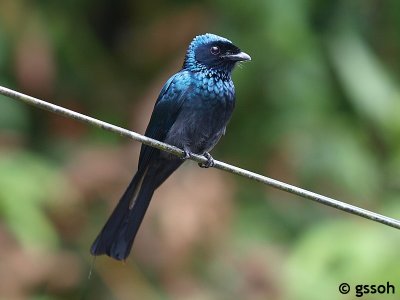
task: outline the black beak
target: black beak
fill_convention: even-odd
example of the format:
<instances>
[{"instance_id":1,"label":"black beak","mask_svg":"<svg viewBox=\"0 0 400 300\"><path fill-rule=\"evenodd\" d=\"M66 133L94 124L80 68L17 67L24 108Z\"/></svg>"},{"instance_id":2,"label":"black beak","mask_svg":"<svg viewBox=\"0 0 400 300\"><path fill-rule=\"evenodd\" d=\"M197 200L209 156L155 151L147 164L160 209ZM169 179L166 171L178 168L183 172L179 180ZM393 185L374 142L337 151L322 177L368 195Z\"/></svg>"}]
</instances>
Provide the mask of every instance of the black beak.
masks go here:
<instances>
[{"instance_id":1,"label":"black beak","mask_svg":"<svg viewBox=\"0 0 400 300\"><path fill-rule=\"evenodd\" d=\"M236 54L228 54L223 57L229 60L236 61L251 61L251 57L247 54L243 52L240 52Z\"/></svg>"}]
</instances>

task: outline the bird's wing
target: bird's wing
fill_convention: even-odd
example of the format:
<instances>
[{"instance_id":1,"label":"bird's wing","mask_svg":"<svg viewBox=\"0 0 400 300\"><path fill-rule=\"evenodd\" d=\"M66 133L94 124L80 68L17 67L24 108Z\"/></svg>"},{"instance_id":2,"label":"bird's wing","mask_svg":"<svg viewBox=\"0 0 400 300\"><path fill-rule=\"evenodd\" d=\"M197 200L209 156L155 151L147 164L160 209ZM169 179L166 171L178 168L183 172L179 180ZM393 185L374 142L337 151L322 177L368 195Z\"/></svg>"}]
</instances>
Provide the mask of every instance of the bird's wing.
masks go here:
<instances>
[{"instance_id":1,"label":"bird's wing","mask_svg":"<svg viewBox=\"0 0 400 300\"><path fill-rule=\"evenodd\" d=\"M182 71L172 76L168 81L167 81L162 89L154 107L153 112L145 133L146 136L163 142L168 132L176 120L187 94L190 90L190 76L186 71ZM153 155L160 150L154 148L143 144L141 150L139 159L138 170L144 171Z\"/></svg>"}]
</instances>

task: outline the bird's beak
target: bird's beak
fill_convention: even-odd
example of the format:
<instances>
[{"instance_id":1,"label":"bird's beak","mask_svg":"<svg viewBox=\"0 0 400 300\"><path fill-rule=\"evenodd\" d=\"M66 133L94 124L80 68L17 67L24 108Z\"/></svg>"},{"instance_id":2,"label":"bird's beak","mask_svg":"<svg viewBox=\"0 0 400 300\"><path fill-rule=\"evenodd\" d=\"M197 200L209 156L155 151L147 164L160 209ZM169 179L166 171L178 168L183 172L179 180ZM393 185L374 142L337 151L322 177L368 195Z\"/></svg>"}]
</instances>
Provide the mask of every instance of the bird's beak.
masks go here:
<instances>
[{"instance_id":1,"label":"bird's beak","mask_svg":"<svg viewBox=\"0 0 400 300\"><path fill-rule=\"evenodd\" d=\"M251 57L247 54L243 52L239 52L241 53L225 55L224 58L234 61L251 61Z\"/></svg>"}]
</instances>

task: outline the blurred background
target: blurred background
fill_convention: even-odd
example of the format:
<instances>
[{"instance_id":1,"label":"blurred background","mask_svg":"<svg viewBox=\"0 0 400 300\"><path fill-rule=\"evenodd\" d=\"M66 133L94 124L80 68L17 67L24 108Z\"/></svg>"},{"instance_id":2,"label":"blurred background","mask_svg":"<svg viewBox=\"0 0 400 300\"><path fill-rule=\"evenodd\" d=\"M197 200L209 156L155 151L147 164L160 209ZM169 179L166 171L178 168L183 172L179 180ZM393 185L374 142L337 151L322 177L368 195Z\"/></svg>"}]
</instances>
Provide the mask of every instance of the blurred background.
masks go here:
<instances>
[{"instance_id":1,"label":"blurred background","mask_svg":"<svg viewBox=\"0 0 400 300\"><path fill-rule=\"evenodd\" d=\"M111 123L143 133L160 89L169 76L180 69L187 45L195 35L210 32L230 38L254 59L233 72L237 95L236 109L225 136L212 153L217 159L396 218L400 218L400 1L359 0L351 1L290 0L136 1L50 1L0 0L0 84ZM190 161L174 174L156 193L135 242L132 253L124 264L99 256L94 263L88 249L135 172L140 144L60 116L0 96L0 299L283 299L355 299L354 285L392 282L400 294L400 231L353 216L218 170L203 170ZM348 282L353 289L345 296L338 292L340 282ZM376 295L365 295L363 299L377 299ZM384 299L395 299L397 295L383 295Z\"/></svg>"}]
</instances>

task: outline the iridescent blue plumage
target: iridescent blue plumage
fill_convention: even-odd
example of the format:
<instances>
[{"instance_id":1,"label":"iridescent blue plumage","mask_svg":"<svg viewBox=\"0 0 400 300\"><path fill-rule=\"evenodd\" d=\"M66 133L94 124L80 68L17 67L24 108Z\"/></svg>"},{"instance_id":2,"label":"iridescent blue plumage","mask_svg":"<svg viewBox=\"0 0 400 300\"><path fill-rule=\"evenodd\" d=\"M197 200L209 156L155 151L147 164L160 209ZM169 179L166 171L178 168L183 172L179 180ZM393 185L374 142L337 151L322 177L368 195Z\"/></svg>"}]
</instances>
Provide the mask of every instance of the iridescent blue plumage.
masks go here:
<instances>
[{"instance_id":1,"label":"iridescent blue plumage","mask_svg":"<svg viewBox=\"0 0 400 300\"><path fill-rule=\"evenodd\" d=\"M250 57L226 39L213 34L204 34L194 38L188 47L182 69L168 80L162 89L156 103L149 123L145 133L146 136L174 145L183 149L187 159L193 153L204 155L208 158L208 163L202 167L213 166L213 159L208 153L215 145L223 134L233 111L235 100L235 92L233 83L231 79L231 73L237 61L250 60ZM96 255L106 254L118 260L124 259L129 255L133 242L155 190L182 164L184 160L146 145L142 145L137 171L114 211L91 247L91 254Z\"/></svg>"}]
</instances>

